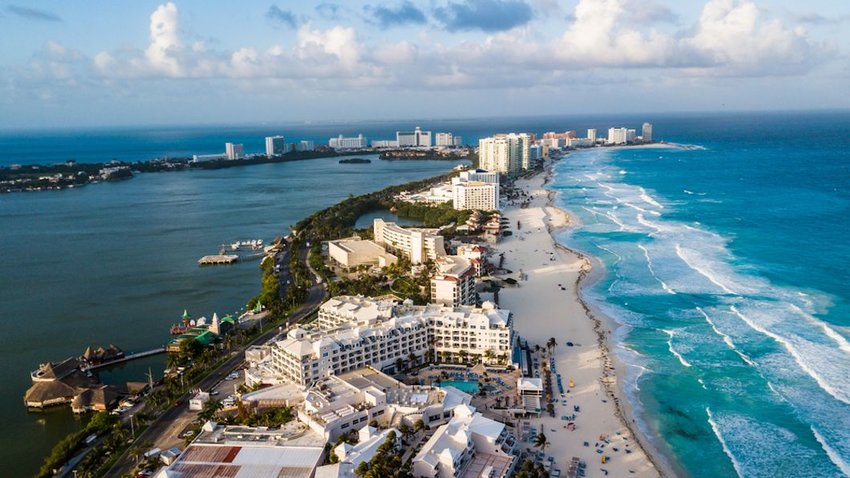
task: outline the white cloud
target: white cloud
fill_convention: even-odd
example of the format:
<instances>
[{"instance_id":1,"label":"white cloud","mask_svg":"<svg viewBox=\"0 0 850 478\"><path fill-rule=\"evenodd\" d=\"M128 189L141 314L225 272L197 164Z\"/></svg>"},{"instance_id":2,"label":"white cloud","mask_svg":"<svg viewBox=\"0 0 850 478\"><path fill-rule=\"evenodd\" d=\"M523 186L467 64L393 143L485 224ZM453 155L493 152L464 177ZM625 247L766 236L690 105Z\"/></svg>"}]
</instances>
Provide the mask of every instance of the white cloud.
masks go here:
<instances>
[{"instance_id":1,"label":"white cloud","mask_svg":"<svg viewBox=\"0 0 850 478\"><path fill-rule=\"evenodd\" d=\"M173 77L179 77L184 75L178 56L182 47L179 30L177 6L170 2L159 6L150 16L150 44L145 52L146 57L154 69Z\"/></svg>"},{"instance_id":2,"label":"white cloud","mask_svg":"<svg viewBox=\"0 0 850 478\"><path fill-rule=\"evenodd\" d=\"M182 39L179 10L173 2L159 5L150 16L150 42L143 49L103 51L88 59L89 70L98 72L102 80L149 78L235 79L241 87L269 84L321 89L336 89L372 87L508 88L541 85L560 86L569 81L589 81L588 77L638 81L654 77L666 79L711 76L754 76L804 73L824 59L821 48L807 39L805 32L775 20L749 0L707 0L701 14L686 30L676 31L671 22L678 17L657 1L638 4L638 0L579 0L568 20L562 20L559 33L543 29L533 23L480 38L445 36L438 30L423 28L405 38L388 41L377 34L364 44L353 26L335 25L324 29L307 22L298 28L290 42L269 46L249 45L230 51L215 50L198 41L191 43ZM82 71L54 61L49 65L43 60L39 63L42 73L68 79ZM46 46L54 56L69 56L66 48L59 44ZM535 2L537 9L554 9L558 4L543 0ZM642 5L648 10L642 18L633 11ZM660 22L667 30L654 28Z\"/></svg>"}]
</instances>

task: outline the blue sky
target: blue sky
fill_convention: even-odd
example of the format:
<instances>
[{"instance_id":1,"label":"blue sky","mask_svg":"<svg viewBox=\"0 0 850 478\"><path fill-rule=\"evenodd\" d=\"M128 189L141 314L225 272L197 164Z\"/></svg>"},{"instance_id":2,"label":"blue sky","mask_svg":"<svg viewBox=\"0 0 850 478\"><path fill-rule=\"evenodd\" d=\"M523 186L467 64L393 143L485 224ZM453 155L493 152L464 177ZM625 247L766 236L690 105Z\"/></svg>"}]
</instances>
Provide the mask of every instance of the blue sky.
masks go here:
<instances>
[{"instance_id":1,"label":"blue sky","mask_svg":"<svg viewBox=\"0 0 850 478\"><path fill-rule=\"evenodd\" d=\"M0 128L190 123L252 123L294 121L430 118L589 113L850 108L850 2L843 0L496 0L242 1L238 2L93 0L20 1L0 2Z\"/></svg>"}]
</instances>

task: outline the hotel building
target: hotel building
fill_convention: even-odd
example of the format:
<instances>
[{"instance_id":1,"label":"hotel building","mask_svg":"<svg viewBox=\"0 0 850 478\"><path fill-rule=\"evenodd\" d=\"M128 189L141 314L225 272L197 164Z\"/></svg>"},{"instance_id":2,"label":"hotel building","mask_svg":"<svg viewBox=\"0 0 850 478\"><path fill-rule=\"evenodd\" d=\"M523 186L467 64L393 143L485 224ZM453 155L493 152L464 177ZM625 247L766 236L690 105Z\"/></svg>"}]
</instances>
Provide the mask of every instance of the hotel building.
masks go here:
<instances>
[{"instance_id":1,"label":"hotel building","mask_svg":"<svg viewBox=\"0 0 850 478\"><path fill-rule=\"evenodd\" d=\"M453 387L407 386L369 366L345 373L320 379L305 390L303 406L298 409L298 420L331 443L345 433L366 428L372 420L385 427L397 427L405 424L412 427L421 418L427 427L444 423L454 415L455 409L467 406L471 400L471 396Z\"/></svg>"},{"instance_id":2,"label":"hotel building","mask_svg":"<svg viewBox=\"0 0 850 478\"><path fill-rule=\"evenodd\" d=\"M459 256L442 256L435 261L437 269L431 280L431 303L456 307L463 305L474 305L476 301L475 283L476 269L472 266L471 261Z\"/></svg>"},{"instance_id":3,"label":"hotel building","mask_svg":"<svg viewBox=\"0 0 850 478\"><path fill-rule=\"evenodd\" d=\"M499 187L495 184L476 181L471 181L467 182L458 182L453 185L453 207L457 210L478 210L489 211L498 210L499 206Z\"/></svg>"},{"instance_id":4,"label":"hotel building","mask_svg":"<svg viewBox=\"0 0 850 478\"><path fill-rule=\"evenodd\" d=\"M587 132L587 139L591 141L593 143L595 143L597 139L597 130L595 129L588 129Z\"/></svg>"},{"instance_id":5,"label":"hotel building","mask_svg":"<svg viewBox=\"0 0 850 478\"><path fill-rule=\"evenodd\" d=\"M225 154L228 160L235 160L240 159L244 157L244 149L243 144L225 143Z\"/></svg>"},{"instance_id":6,"label":"hotel building","mask_svg":"<svg viewBox=\"0 0 850 478\"><path fill-rule=\"evenodd\" d=\"M320 311L319 327L310 330L295 328L273 345L271 366L282 382L309 385L321 379L369 366L384 370L395 370L397 360L407 361L414 357L417 361L430 354L446 361L472 357L494 363L507 360L513 339L512 318L510 312L486 302L479 308L470 306L450 307L438 305L415 306L410 303L391 306L387 303L360 297L339 296L327 302L337 301Z\"/></svg>"},{"instance_id":7,"label":"hotel building","mask_svg":"<svg viewBox=\"0 0 850 478\"><path fill-rule=\"evenodd\" d=\"M472 477L505 478L511 476L518 460L518 449L516 440L503 423L485 417L471 406L463 405L455 408L453 417L447 424L440 426L412 460L413 475L418 478L441 478Z\"/></svg>"},{"instance_id":8,"label":"hotel building","mask_svg":"<svg viewBox=\"0 0 850 478\"><path fill-rule=\"evenodd\" d=\"M333 149L359 149L367 147L367 140L361 133L356 137L344 137L341 133L338 137L329 139L329 147Z\"/></svg>"},{"instance_id":9,"label":"hotel building","mask_svg":"<svg viewBox=\"0 0 850 478\"><path fill-rule=\"evenodd\" d=\"M482 169L505 174L515 174L529 168L529 147L531 143L530 135L524 133L520 134L510 133L512 134L501 134L479 140L479 164Z\"/></svg>"},{"instance_id":10,"label":"hotel building","mask_svg":"<svg viewBox=\"0 0 850 478\"><path fill-rule=\"evenodd\" d=\"M276 135L278 136L265 137L265 149L267 157L279 156L286 153L286 145L284 136Z\"/></svg>"},{"instance_id":11,"label":"hotel building","mask_svg":"<svg viewBox=\"0 0 850 478\"><path fill-rule=\"evenodd\" d=\"M376 218L373 224L374 240L377 244L391 248L405 256L414 264L420 263L435 259L440 256L446 255L442 236L438 234L439 229L407 228L403 228L392 222L386 222L380 218Z\"/></svg>"},{"instance_id":12,"label":"hotel building","mask_svg":"<svg viewBox=\"0 0 850 478\"><path fill-rule=\"evenodd\" d=\"M358 237L328 241L328 253L330 258L338 264L347 268L352 268L365 265L381 267L385 267L396 262L398 258L394 255L389 253L381 246L370 240L363 240Z\"/></svg>"},{"instance_id":13,"label":"hotel building","mask_svg":"<svg viewBox=\"0 0 850 478\"><path fill-rule=\"evenodd\" d=\"M313 141L309 140L301 140L300 142L296 144L296 147L297 151L314 151L315 149L315 145Z\"/></svg>"},{"instance_id":14,"label":"hotel building","mask_svg":"<svg viewBox=\"0 0 850 478\"><path fill-rule=\"evenodd\" d=\"M462 137L460 136L453 135L453 133L436 133L436 141L435 145L439 147L458 147L462 146Z\"/></svg>"},{"instance_id":15,"label":"hotel building","mask_svg":"<svg viewBox=\"0 0 850 478\"><path fill-rule=\"evenodd\" d=\"M643 123L642 128L642 141L648 143L653 141L653 131L652 133L653 128L652 124L647 122L648 123Z\"/></svg>"},{"instance_id":16,"label":"hotel building","mask_svg":"<svg viewBox=\"0 0 850 478\"><path fill-rule=\"evenodd\" d=\"M432 142L431 137L431 131L422 131L420 127L416 127L414 131L396 131L396 140L398 144L398 147L431 147Z\"/></svg>"}]
</instances>

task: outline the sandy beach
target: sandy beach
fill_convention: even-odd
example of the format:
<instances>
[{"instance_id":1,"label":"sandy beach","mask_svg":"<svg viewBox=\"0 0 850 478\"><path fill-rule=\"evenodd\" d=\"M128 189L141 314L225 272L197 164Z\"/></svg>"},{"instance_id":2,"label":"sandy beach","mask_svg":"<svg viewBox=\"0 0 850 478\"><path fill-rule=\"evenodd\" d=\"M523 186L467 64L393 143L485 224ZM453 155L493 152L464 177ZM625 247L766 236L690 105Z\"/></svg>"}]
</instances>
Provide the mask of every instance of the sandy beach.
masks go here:
<instances>
[{"instance_id":1,"label":"sandy beach","mask_svg":"<svg viewBox=\"0 0 850 478\"><path fill-rule=\"evenodd\" d=\"M606 340L612 325L586 308L579 296L581 281L590 272L591 262L581 255L557 244L552 234L570 225L570 215L551 204L555 193L544 189L552 167L550 162L544 172L531 178L517 181L516 186L524 190L529 199L527 207L511 206L502 212L509 220L514 234L506 238L495 247L497 253L505 253L504 267L513 273L507 275L518 280L518 286L500 290L500 306L512 311L516 330L522 337L545 348L550 337L554 337L558 344L554 352L557 373L561 374L567 403L559 397L554 418L545 413L542 417L526 420L538 430L543 429L550 444L545 451L556 458L556 465L565 473L573 456L587 462L586 477L623 476L655 477L669 474L658 460L653 460L641 443L646 443L629 428L629 412L618 385L618 369ZM562 416L576 415L574 432L566 429ZM523 444L533 451L538 450L529 444ZM554 392L558 397L557 386L553 384ZM569 388L571 378L574 386Z\"/></svg>"}]
</instances>

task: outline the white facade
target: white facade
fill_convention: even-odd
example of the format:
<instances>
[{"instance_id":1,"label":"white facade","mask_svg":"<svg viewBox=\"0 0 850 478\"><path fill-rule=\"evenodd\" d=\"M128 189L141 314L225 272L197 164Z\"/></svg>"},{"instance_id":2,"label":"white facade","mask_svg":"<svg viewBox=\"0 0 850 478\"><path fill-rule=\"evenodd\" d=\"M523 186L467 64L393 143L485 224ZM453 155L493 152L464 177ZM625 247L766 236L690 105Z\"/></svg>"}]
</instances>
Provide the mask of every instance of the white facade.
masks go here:
<instances>
[{"instance_id":1,"label":"white facade","mask_svg":"<svg viewBox=\"0 0 850 478\"><path fill-rule=\"evenodd\" d=\"M315 432L332 442L345 433L366 428L372 420L385 427L412 426L420 419L428 426L444 423L452 417L456 409L466 406L471 402L471 396L453 387L442 388L433 386L405 385L371 367L364 367L336 376L332 376L318 380L306 390L302 407L298 411L298 419Z\"/></svg>"},{"instance_id":2,"label":"white facade","mask_svg":"<svg viewBox=\"0 0 850 478\"><path fill-rule=\"evenodd\" d=\"M309 140L301 140L296 145L296 149L301 152L308 151L314 151L315 149L315 145L313 141Z\"/></svg>"},{"instance_id":3,"label":"white facade","mask_svg":"<svg viewBox=\"0 0 850 478\"><path fill-rule=\"evenodd\" d=\"M474 305L476 301L475 284L476 271L469 260L459 256L442 256L435 261L437 269L431 280L431 302L449 306Z\"/></svg>"},{"instance_id":4,"label":"white facade","mask_svg":"<svg viewBox=\"0 0 850 478\"><path fill-rule=\"evenodd\" d=\"M398 148L399 146L398 141L394 140L373 140L370 145L374 148Z\"/></svg>"},{"instance_id":5,"label":"white facade","mask_svg":"<svg viewBox=\"0 0 850 478\"><path fill-rule=\"evenodd\" d=\"M277 156L285 154L286 150L286 145L284 136L276 135L278 136L265 137L265 146L266 156L270 157Z\"/></svg>"},{"instance_id":6,"label":"white facade","mask_svg":"<svg viewBox=\"0 0 850 478\"><path fill-rule=\"evenodd\" d=\"M328 242L328 249L329 257L339 264L348 268L352 268L364 265L368 265L380 267L385 267L396 262L397 257L389 253L382 247L370 240L363 240L357 237L343 239Z\"/></svg>"},{"instance_id":7,"label":"white facade","mask_svg":"<svg viewBox=\"0 0 850 478\"><path fill-rule=\"evenodd\" d=\"M228 160L233 160L240 159L244 157L244 149L243 144L225 143L225 154Z\"/></svg>"},{"instance_id":8,"label":"white facade","mask_svg":"<svg viewBox=\"0 0 850 478\"><path fill-rule=\"evenodd\" d=\"M340 134L338 137L329 139L329 147L335 149L358 149L367 147L367 140L361 133L356 137L344 137Z\"/></svg>"},{"instance_id":9,"label":"white facade","mask_svg":"<svg viewBox=\"0 0 850 478\"><path fill-rule=\"evenodd\" d=\"M423 131L420 127L416 127L414 131L396 131L396 140L398 144L398 147L430 147L432 144L431 131Z\"/></svg>"},{"instance_id":10,"label":"white facade","mask_svg":"<svg viewBox=\"0 0 850 478\"><path fill-rule=\"evenodd\" d=\"M457 210L479 210L490 211L499 209L499 186L495 184L476 181L470 181L468 182L459 182L453 185L453 207Z\"/></svg>"},{"instance_id":11,"label":"white facade","mask_svg":"<svg viewBox=\"0 0 850 478\"><path fill-rule=\"evenodd\" d=\"M510 352L513 335L511 312L486 303L479 308L469 306L451 307L437 305L415 306L409 304L395 305L389 310L387 304L379 302L369 305L370 299L341 296L330 300L337 302L331 307L321 307L319 328L310 331L300 328L292 329L283 340L276 341L272 349L272 367L282 382L309 385L321 379L369 366L379 369L394 368L398 359L407 362L412 356L421 361L430 350L436 358L447 360L470 357L495 363L506 360ZM355 304L356 310L346 309L346 304Z\"/></svg>"},{"instance_id":12,"label":"white facade","mask_svg":"<svg viewBox=\"0 0 850 478\"><path fill-rule=\"evenodd\" d=\"M531 378L519 377L517 385L517 389L521 399L523 407L526 413L541 414L543 410L544 398L544 392L543 383L541 378Z\"/></svg>"},{"instance_id":13,"label":"white facade","mask_svg":"<svg viewBox=\"0 0 850 478\"><path fill-rule=\"evenodd\" d=\"M595 129L588 129L587 132L587 138L593 143L595 143L597 139L597 130Z\"/></svg>"},{"instance_id":14,"label":"white facade","mask_svg":"<svg viewBox=\"0 0 850 478\"><path fill-rule=\"evenodd\" d=\"M643 123L642 128L642 140L645 142L652 142L653 134L652 132L653 128L652 124L647 122L648 123Z\"/></svg>"},{"instance_id":15,"label":"white facade","mask_svg":"<svg viewBox=\"0 0 850 478\"><path fill-rule=\"evenodd\" d=\"M514 174L529 168L529 147L532 140L528 134L502 134L486 138L479 139L479 166L486 170L506 174Z\"/></svg>"},{"instance_id":16,"label":"white facade","mask_svg":"<svg viewBox=\"0 0 850 478\"><path fill-rule=\"evenodd\" d=\"M472 462L480 463L485 470L489 469L488 478L504 478L510 476L515 468L518 454L516 440L503 424L485 417L470 406L460 406L455 409L454 417L446 424L438 428L413 459L413 476L420 478L453 478L461 476Z\"/></svg>"},{"instance_id":17,"label":"white facade","mask_svg":"<svg viewBox=\"0 0 850 478\"><path fill-rule=\"evenodd\" d=\"M437 229L409 228L403 228L392 222L386 222L380 218L376 218L373 223L374 241L380 245L390 247L410 259L413 264L425 262L446 254L444 248L443 237L439 235Z\"/></svg>"},{"instance_id":18,"label":"white facade","mask_svg":"<svg viewBox=\"0 0 850 478\"><path fill-rule=\"evenodd\" d=\"M214 161L228 159L227 154L210 154L206 155L193 155L192 162L198 163L208 161Z\"/></svg>"},{"instance_id":19,"label":"white facade","mask_svg":"<svg viewBox=\"0 0 850 478\"><path fill-rule=\"evenodd\" d=\"M567 147L572 149L590 147L594 145L594 143L591 139L587 138L571 138L566 140Z\"/></svg>"},{"instance_id":20,"label":"white facade","mask_svg":"<svg viewBox=\"0 0 850 478\"><path fill-rule=\"evenodd\" d=\"M610 144L627 144L627 128L610 128L608 132L607 143Z\"/></svg>"},{"instance_id":21,"label":"white facade","mask_svg":"<svg viewBox=\"0 0 850 478\"><path fill-rule=\"evenodd\" d=\"M457 147L462 146L462 136L456 136L452 133L446 132L448 133L436 133L436 141L435 145L439 147Z\"/></svg>"}]
</instances>

